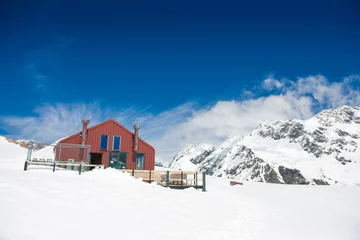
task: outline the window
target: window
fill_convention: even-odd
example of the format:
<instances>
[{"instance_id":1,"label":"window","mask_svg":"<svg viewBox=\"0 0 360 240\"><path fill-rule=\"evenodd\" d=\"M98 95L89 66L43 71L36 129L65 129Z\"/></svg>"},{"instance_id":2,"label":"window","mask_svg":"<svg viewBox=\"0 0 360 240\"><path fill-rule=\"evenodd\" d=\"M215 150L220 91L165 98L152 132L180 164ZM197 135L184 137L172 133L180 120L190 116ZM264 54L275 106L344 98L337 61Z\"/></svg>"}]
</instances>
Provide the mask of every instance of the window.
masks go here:
<instances>
[{"instance_id":1,"label":"window","mask_svg":"<svg viewBox=\"0 0 360 240\"><path fill-rule=\"evenodd\" d=\"M136 169L144 170L144 154L142 153L137 153L136 156Z\"/></svg>"},{"instance_id":2,"label":"window","mask_svg":"<svg viewBox=\"0 0 360 240\"><path fill-rule=\"evenodd\" d=\"M107 150L108 148L108 135L101 135L100 140L100 150Z\"/></svg>"},{"instance_id":3,"label":"window","mask_svg":"<svg viewBox=\"0 0 360 240\"><path fill-rule=\"evenodd\" d=\"M117 150L118 151L120 150L121 138L120 136L114 136L113 139L113 150Z\"/></svg>"},{"instance_id":4,"label":"window","mask_svg":"<svg viewBox=\"0 0 360 240\"><path fill-rule=\"evenodd\" d=\"M126 152L110 152L109 155L109 161L108 165L110 168L121 169L126 169L127 167L127 163L128 153Z\"/></svg>"}]
</instances>

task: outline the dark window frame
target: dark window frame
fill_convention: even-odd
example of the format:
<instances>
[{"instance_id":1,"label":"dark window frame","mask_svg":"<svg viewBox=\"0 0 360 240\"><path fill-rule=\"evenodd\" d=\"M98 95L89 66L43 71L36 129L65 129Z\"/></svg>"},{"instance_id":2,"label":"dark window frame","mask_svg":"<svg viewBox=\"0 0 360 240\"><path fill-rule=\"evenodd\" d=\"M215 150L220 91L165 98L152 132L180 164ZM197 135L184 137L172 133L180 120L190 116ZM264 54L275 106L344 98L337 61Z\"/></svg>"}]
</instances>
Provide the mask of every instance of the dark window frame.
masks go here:
<instances>
[{"instance_id":1,"label":"dark window frame","mask_svg":"<svg viewBox=\"0 0 360 240\"><path fill-rule=\"evenodd\" d=\"M116 161L120 162L120 160L121 156L119 155L124 154L125 156L125 169L128 169L129 157L129 153L127 152L111 151L110 153L109 151L108 160L108 167L112 167L111 164L111 158L112 154L115 154L116 156Z\"/></svg>"},{"instance_id":2,"label":"dark window frame","mask_svg":"<svg viewBox=\"0 0 360 240\"><path fill-rule=\"evenodd\" d=\"M113 139L112 150L116 151L120 151L121 149L121 136L113 136ZM119 138L119 142L118 149L115 149L115 138L118 137Z\"/></svg>"},{"instance_id":3,"label":"dark window frame","mask_svg":"<svg viewBox=\"0 0 360 240\"><path fill-rule=\"evenodd\" d=\"M107 135L101 134L100 137L100 145L99 149L102 151L104 151L108 150L109 140L109 136ZM106 147L105 149L101 148L103 147L102 140L103 142L103 137L106 136Z\"/></svg>"},{"instance_id":4,"label":"dark window frame","mask_svg":"<svg viewBox=\"0 0 360 240\"><path fill-rule=\"evenodd\" d=\"M145 170L145 153L136 153L136 157L135 160L136 158L135 163L135 169L141 170ZM137 168L137 158L138 160L137 156L138 154L143 156L143 161L142 168Z\"/></svg>"}]
</instances>

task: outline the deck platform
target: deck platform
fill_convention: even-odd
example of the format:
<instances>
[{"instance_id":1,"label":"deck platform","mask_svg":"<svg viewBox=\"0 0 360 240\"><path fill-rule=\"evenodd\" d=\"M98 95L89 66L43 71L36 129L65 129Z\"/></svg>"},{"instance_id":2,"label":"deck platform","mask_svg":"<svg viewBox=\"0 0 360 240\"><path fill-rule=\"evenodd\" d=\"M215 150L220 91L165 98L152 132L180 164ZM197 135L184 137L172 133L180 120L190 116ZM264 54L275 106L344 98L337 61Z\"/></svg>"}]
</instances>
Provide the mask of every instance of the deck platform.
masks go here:
<instances>
[{"instance_id":1,"label":"deck platform","mask_svg":"<svg viewBox=\"0 0 360 240\"><path fill-rule=\"evenodd\" d=\"M201 189L206 192L206 176L204 172L192 171L168 170L138 170L126 169L122 169L118 171L120 171L129 173L132 176L136 178L140 178L144 181L150 183L155 182L159 185L166 187L177 189L183 189L193 187L191 188Z\"/></svg>"}]
</instances>

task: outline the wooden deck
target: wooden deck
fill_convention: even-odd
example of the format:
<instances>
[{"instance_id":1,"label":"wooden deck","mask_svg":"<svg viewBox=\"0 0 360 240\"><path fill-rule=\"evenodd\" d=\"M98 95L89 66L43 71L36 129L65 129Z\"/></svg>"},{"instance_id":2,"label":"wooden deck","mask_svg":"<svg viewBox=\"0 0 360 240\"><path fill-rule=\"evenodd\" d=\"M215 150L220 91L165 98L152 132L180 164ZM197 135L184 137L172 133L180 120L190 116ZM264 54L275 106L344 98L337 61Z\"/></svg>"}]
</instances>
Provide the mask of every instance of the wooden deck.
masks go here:
<instances>
[{"instance_id":1,"label":"wooden deck","mask_svg":"<svg viewBox=\"0 0 360 240\"><path fill-rule=\"evenodd\" d=\"M144 181L150 183L155 182L159 185L172 188L181 189L192 187L198 189L202 189L205 191L206 184L205 173L202 172L192 171L168 170L170 171L162 170L140 170L122 169L118 171L120 171L129 173L132 176L136 178L140 178Z\"/></svg>"}]
</instances>

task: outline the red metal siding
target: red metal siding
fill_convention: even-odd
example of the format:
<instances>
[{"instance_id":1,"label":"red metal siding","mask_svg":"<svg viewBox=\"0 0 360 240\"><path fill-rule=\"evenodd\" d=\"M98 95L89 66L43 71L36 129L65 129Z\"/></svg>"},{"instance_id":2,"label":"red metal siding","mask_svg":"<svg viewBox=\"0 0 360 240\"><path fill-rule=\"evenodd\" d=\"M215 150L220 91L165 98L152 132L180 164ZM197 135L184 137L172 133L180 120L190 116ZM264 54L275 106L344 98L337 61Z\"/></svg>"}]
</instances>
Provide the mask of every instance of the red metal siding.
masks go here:
<instances>
[{"instance_id":1,"label":"red metal siding","mask_svg":"<svg viewBox=\"0 0 360 240\"><path fill-rule=\"evenodd\" d=\"M87 161L88 151L88 149L84 148L68 148L65 146L59 147L61 146L57 146L56 149L56 160L65 161L69 159L73 159L76 161Z\"/></svg>"},{"instance_id":2,"label":"red metal siding","mask_svg":"<svg viewBox=\"0 0 360 240\"><path fill-rule=\"evenodd\" d=\"M109 151L112 151L113 137L116 136L120 136L121 138L120 152L127 152L128 154L127 168L132 169L135 165L134 161L134 157L132 149L133 143L133 133L115 121L113 120L109 120L92 127L88 129L87 134L86 141L86 145L91 145L91 149L90 152L98 153L102 153L102 164L108 166ZM155 155L155 151L153 147L140 138L139 139L139 148L138 153L144 153L145 158L144 169L147 170L154 170ZM59 142L61 143L80 144L81 141L79 132ZM100 136L103 134L109 136L108 141L108 150L104 151L100 149Z\"/></svg>"}]
</instances>

